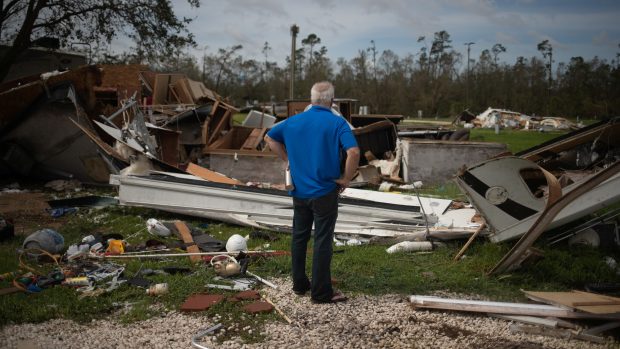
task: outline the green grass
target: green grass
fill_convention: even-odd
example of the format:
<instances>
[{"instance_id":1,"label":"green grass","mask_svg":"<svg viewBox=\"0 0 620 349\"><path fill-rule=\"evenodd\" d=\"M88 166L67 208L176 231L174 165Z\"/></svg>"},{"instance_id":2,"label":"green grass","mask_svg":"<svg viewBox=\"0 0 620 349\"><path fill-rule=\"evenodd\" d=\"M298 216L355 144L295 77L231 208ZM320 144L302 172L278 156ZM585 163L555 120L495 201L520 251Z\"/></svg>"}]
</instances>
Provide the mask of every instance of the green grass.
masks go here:
<instances>
[{"instance_id":1,"label":"green grass","mask_svg":"<svg viewBox=\"0 0 620 349\"><path fill-rule=\"evenodd\" d=\"M470 139L472 141L505 143L509 151L516 153L557 137L566 133L566 131L541 132L537 131L525 130L501 129L499 134L495 135L495 129L477 128L471 129ZM428 126L450 124L453 118L441 118L437 119L431 118L424 118L422 119L412 118L401 121L403 125L430 125ZM596 122L596 120L581 120L586 125Z\"/></svg>"},{"instance_id":2,"label":"green grass","mask_svg":"<svg viewBox=\"0 0 620 349\"><path fill-rule=\"evenodd\" d=\"M335 247L331 274L340 282L336 287L348 294L400 294L404 296L412 294L427 294L440 291L482 295L494 300L526 301L519 289L538 290L564 290L582 287L584 283L597 281L620 282L620 278L605 264L604 257L609 254L620 261L619 252L608 254L595 249L539 246L545 251L546 257L533 266L527 266L507 276L493 277L485 275L509 249L509 245L488 243L481 241L474 243L467 252L465 258L458 262L451 260L465 241L452 242L429 253L410 253L386 254L384 246L375 245ZM233 294L227 291L207 290L204 286L216 275L204 263L193 267L186 257L160 260L122 260L126 276L132 277L142 268L158 269L167 266L192 267L191 275L158 275L146 277L155 283L168 282L170 290L168 294L152 297L145 294L145 290L125 284L113 291L96 297L82 297L72 288L55 286L33 294L22 293L0 296L0 327L11 323L40 322L55 318L65 318L83 322L110 316L122 322L132 322L150 318L178 308L190 294L201 292ZM121 207L110 207L105 209L89 211L83 210L77 215L71 216L59 231L65 237L67 246L94 232L123 234L132 245L153 237L144 230L146 219L153 217L163 220L181 219L195 226L208 224L204 231L223 241L233 234L248 235L252 229L174 215L146 209ZM261 341L260 329L249 334L241 328L251 324L253 329L259 329L266 321L282 321L276 313L251 316L241 311L243 304L225 302L195 316L207 316L223 323L228 329L220 340L238 337L249 343ZM267 279L289 276L291 271L290 256L254 259L248 270ZM19 266L15 250L20 247L23 237L18 237L12 242L0 244L0 273L15 271ZM253 249L269 244L269 249L289 250L290 238L288 234L273 233L280 238L274 242L253 239L249 240L249 247ZM310 243L307 268L310 273L312 243ZM0 287L9 287L9 281L1 281ZM172 237L163 240L173 241Z\"/></svg>"},{"instance_id":3,"label":"green grass","mask_svg":"<svg viewBox=\"0 0 620 349\"><path fill-rule=\"evenodd\" d=\"M507 145L509 151L516 153L565 134L567 132L544 132L520 130L502 129L499 134L495 134L495 130L491 129L475 128L471 130L470 137L470 141L494 142L503 143Z\"/></svg>"},{"instance_id":4,"label":"green grass","mask_svg":"<svg viewBox=\"0 0 620 349\"><path fill-rule=\"evenodd\" d=\"M237 113L233 115L233 125L242 125L243 122L247 116L247 113Z\"/></svg>"}]
</instances>

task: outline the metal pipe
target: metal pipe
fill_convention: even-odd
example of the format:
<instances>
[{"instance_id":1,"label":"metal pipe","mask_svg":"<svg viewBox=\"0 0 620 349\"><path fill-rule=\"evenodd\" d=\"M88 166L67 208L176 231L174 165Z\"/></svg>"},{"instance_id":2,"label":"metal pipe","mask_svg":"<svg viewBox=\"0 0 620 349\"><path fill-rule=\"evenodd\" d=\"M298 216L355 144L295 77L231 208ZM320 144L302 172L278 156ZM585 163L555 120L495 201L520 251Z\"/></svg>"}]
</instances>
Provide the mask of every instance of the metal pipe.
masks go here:
<instances>
[{"instance_id":1,"label":"metal pipe","mask_svg":"<svg viewBox=\"0 0 620 349\"><path fill-rule=\"evenodd\" d=\"M248 271L246 271L246 274L251 276L255 278L259 281L270 287L275 288L273 289L278 289L278 287L274 284Z\"/></svg>"},{"instance_id":2,"label":"metal pipe","mask_svg":"<svg viewBox=\"0 0 620 349\"><path fill-rule=\"evenodd\" d=\"M176 257L199 256L204 256L229 255L235 255L240 252L195 252L193 253L176 253L160 254L152 253L154 254L131 255L105 255L101 256L90 254L90 257L106 259L140 258L148 258L171 257ZM249 254L272 253L278 251L272 250L266 250L264 251L243 251L244 253Z\"/></svg>"},{"instance_id":3,"label":"metal pipe","mask_svg":"<svg viewBox=\"0 0 620 349\"><path fill-rule=\"evenodd\" d=\"M192 346L202 349L210 349L195 342L205 336L217 330L222 327L222 323L219 323L195 335L191 338L191 342Z\"/></svg>"}]
</instances>

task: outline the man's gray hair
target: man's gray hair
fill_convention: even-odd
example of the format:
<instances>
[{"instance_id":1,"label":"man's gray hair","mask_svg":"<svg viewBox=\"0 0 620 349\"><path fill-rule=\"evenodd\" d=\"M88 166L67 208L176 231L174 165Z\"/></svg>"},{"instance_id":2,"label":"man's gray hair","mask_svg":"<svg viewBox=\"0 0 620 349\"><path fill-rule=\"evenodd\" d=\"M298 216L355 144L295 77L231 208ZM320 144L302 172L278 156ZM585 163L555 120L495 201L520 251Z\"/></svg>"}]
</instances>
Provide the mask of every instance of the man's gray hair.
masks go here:
<instances>
[{"instance_id":1,"label":"man's gray hair","mask_svg":"<svg viewBox=\"0 0 620 349\"><path fill-rule=\"evenodd\" d=\"M314 105L320 105L328 107L331 107L332 100L334 97L334 86L330 82L326 81L322 81L314 84L311 89L311 103Z\"/></svg>"}]
</instances>

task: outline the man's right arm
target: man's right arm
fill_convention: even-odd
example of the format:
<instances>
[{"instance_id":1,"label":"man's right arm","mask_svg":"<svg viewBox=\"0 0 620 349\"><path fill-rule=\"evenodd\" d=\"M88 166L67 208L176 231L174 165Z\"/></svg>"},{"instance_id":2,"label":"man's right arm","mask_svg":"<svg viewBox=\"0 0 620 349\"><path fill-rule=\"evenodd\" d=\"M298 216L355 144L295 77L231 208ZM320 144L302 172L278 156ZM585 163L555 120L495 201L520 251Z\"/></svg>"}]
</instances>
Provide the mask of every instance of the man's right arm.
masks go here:
<instances>
[{"instance_id":1,"label":"man's right arm","mask_svg":"<svg viewBox=\"0 0 620 349\"><path fill-rule=\"evenodd\" d=\"M286 162L288 162L288 156L286 150L286 149L282 143L276 141L267 135L265 135L264 139L267 144L269 145L270 149L274 151L280 158Z\"/></svg>"}]
</instances>

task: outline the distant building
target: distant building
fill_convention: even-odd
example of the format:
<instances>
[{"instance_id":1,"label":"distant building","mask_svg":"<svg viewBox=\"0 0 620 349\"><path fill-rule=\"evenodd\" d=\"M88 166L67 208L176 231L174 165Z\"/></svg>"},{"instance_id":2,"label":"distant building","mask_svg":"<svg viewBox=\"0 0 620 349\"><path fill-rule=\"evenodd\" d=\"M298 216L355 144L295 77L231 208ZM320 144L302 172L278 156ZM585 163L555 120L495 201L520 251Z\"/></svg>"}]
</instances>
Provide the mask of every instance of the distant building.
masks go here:
<instances>
[{"instance_id":1,"label":"distant building","mask_svg":"<svg viewBox=\"0 0 620 349\"><path fill-rule=\"evenodd\" d=\"M22 53L11 67L9 73L1 82L9 81L33 75L57 70L62 71L70 69L87 64L87 58L85 54L81 53L44 48L33 47L28 49ZM0 45L0 55L4 54L10 47L5 45Z\"/></svg>"}]
</instances>

